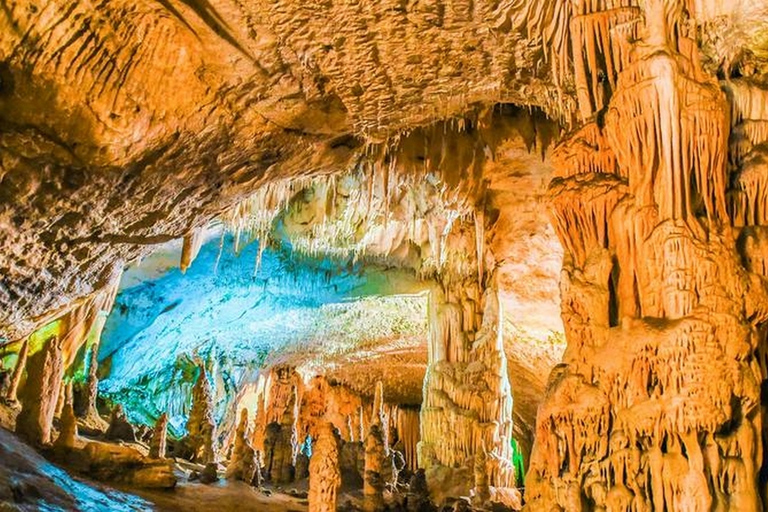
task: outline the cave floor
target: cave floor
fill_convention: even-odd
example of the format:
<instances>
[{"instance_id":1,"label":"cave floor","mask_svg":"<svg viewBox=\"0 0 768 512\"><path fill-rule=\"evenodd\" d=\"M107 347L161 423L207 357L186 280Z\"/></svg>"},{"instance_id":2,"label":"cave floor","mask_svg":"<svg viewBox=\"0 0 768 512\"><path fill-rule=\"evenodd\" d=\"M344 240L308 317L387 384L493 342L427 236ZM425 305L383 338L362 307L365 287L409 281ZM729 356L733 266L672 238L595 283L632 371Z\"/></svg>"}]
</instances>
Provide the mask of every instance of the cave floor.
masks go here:
<instances>
[{"instance_id":1,"label":"cave floor","mask_svg":"<svg viewBox=\"0 0 768 512\"><path fill-rule=\"evenodd\" d=\"M188 512L207 511L225 512L229 511L258 512L303 512L307 510L307 500L280 493L273 493L269 496L241 482L228 482L223 480L217 483L209 485L191 482L180 482L174 490L153 490L125 489L125 492L134 493L153 505L155 510L163 512L172 512L183 511Z\"/></svg>"}]
</instances>

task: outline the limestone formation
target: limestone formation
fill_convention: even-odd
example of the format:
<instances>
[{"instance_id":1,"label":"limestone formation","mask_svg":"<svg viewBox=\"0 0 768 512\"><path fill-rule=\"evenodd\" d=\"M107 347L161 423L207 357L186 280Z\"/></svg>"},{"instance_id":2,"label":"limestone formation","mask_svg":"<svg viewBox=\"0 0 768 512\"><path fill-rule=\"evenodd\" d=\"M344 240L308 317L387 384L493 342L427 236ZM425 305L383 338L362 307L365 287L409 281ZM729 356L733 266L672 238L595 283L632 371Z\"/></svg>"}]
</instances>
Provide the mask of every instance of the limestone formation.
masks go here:
<instances>
[{"instance_id":1,"label":"limestone formation","mask_svg":"<svg viewBox=\"0 0 768 512\"><path fill-rule=\"evenodd\" d=\"M240 480L250 484L253 480L256 469L256 460L254 448L250 445L249 420L247 408L241 412L241 418L235 434L234 445L231 457L225 475L226 478L232 480Z\"/></svg>"},{"instance_id":2,"label":"limestone formation","mask_svg":"<svg viewBox=\"0 0 768 512\"><path fill-rule=\"evenodd\" d=\"M419 444L419 466L428 470L432 467L461 468L468 469L474 466L475 455L482 445L489 447L489 484L500 487L513 487L515 482L511 450L512 426L512 399L502 341L501 313L498 298L493 287L488 287L483 293L477 281L472 278L461 286L446 287L444 296L430 297L430 364L425 383L425 400L421 412L421 440Z\"/></svg>"},{"instance_id":3,"label":"limestone formation","mask_svg":"<svg viewBox=\"0 0 768 512\"><path fill-rule=\"evenodd\" d=\"M352 419L351 415L347 415L346 420L346 425L347 441L350 442L354 442L354 439L355 435L352 423Z\"/></svg>"},{"instance_id":4,"label":"limestone formation","mask_svg":"<svg viewBox=\"0 0 768 512\"><path fill-rule=\"evenodd\" d=\"M96 401L98 394L98 345L94 344L90 350L90 355L88 365L88 373L84 387L82 391L82 395L78 405L77 415L82 418L91 417L97 417L98 413L96 409Z\"/></svg>"},{"instance_id":5,"label":"limestone formation","mask_svg":"<svg viewBox=\"0 0 768 512\"><path fill-rule=\"evenodd\" d=\"M121 404L117 404L113 409L110 418L109 426L105 434L106 439L123 441L128 442L136 442L136 431L132 424L129 421Z\"/></svg>"},{"instance_id":6,"label":"limestone formation","mask_svg":"<svg viewBox=\"0 0 768 512\"><path fill-rule=\"evenodd\" d=\"M263 472L264 465L263 463L262 452L256 450L254 457L254 473L251 485L257 488L261 487L264 481Z\"/></svg>"},{"instance_id":7,"label":"limestone formation","mask_svg":"<svg viewBox=\"0 0 768 512\"><path fill-rule=\"evenodd\" d=\"M12 374L7 390L6 399L11 402L15 402L17 400L19 387L27 362L29 345L28 340L24 339L18 353L17 361Z\"/></svg>"},{"instance_id":8,"label":"limestone formation","mask_svg":"<svg viewBox=\"0 0 768 512\"><path fill-rule=\"evenodd\" d=\"M383 447L385 456L389 454L389 418L385 411L384 402L384 394L383 383L378 380L375 387L372 414L371 426L378 425L382 436Z\"/></svg>"},{"instance_id":9,"label":"limestone formation","mask_svg":"<svg viewBox=\"0 0 768 512\"><path fill-rule=\"evenodd\" d=\"M51 429L64 371L61 348L61 340L57 337L52 337L45 341L44 346L29 357L26 365L27 379L19 398L22 405L22 409L16 420L16 433L33 444L41 445L51 443Z\"/></svg>"},{"instance_id":10,"label":"limestone formation","mask_svg":"<svg viewBox=\"0 0 768 512\"><path fill-rule=\"evenodd\" d=\"M253 454L267 479L280 486L300 475L299 438L318 437L312 463L330 466L329 422L351 442L335 450L342 480L365 486L366 509L380 509L386 482L397 495L397 446L414 475L404 509L425 509L427 491L460 509L473 486L477 507L517 506L522 447L529 465L524 484L527 511L768 511L768 3L764 0L389 0L358 2L283 0L130 1L4 1L0 13L0 358L18 361L5 386L0 409L0 421L37 446L50 444L55 416L60 413L59 449L98 477L130 485L173 486L173 467L157 438L151 461L128 447L98 442L79 450L62 376L80 379L80 365L91 347L85 391L74 405L84 435L96 413L98 339L126 268L125 297L137 280L188 279L209 271L231 315L189 314L192 300L171 300L143 289L114 312L110 346L102 345L102 391L137 415L168 411L159 436L189 412L188 434L173 450L205 466L204 480L217 479L216 413L223 412L220 439L234 439L232 473L250 482L247 420L236 421L242 406L254 413ZM292 313L311 305L323 320L255 313L278 286L270 270L296 275L289 295ZM189 411L188 382L169 387L201 353L216 369L216 404L201 368ZM2 460L0 497L25 505L28 488ZM230 244L236 254L252 249L243 282L219 278ZM108 438L132 439L127 420L115 411ZM195 327L191 338L163 324L174 315ZM312 300L302 301L309 273L324 282ZM326 484L310 507L334 507ZM222 229L218 257L206 240L213 229ZM382 321L408 308L416 321ZM247 387L259 372L258 392Z\"/></svg>"},{"instance_id":11,"label":"limestone formation","mask_svg":"<svg viewBox=\"0 0 768 512\"><path fill-rule=\"evenodd\" d=\"M624 42L632 52L615 61L610 93L586 98L598 70L591 66L577 82L586 94L578 99L585 123L558 147L557 174L550 187L553 223L566 251L561 278L562 309L568 347L563 364L553 372L545 401L539 411L534 448L526 481L528 510L560 509L647 510L763 510L758 475L762 466L760 383L767 374L753 359L763 338L757 334L768 317L767 289L759 276L744 269L730 225L760 223L754 213L743 215L752 189L745 184L746 197L734 194L734 207L728 206L729 105L716 79L704 71L691 27L694 10L675 0L644 2L643 19L633 22L641 38ZM608 1L592 4L591 30L598 32L598 20L619 14ZM611 45L589 49L588 58L619 44L612 40ZM607 37L622 37L620 30Z\"/></svg>"},{"instance_id":12,"label":"limestone formation","mask_svg":"<svg viewBox=\"0 0 768 512\"><path fill-rule=\"evenodd\" d=\"M397 430L400 441L403 447L403 455L408 468L413 472L417 469L417 447L420 436L419 411L411 408L398 408L397 415Z\"/></svg>"},{"instance_id":13,"label":"limestone formation","mask_svg":"<svg viewBox=\"0 0 768 512\"><path fill-rule=\"evenodd\" d=\"M168 417L167 413L163 413L158 419L155 425L150 444L149 457L157 459L158 458L166 458L167 438L167 433Z\"/></svg>"},{"instance_id":14,"label":"limestone formation","mask_svg":"<svg viewBox=\"0 0 768 512\"><path fill-rule=\"evenodd\" d=\"M59 434L54 443L54 449L60 451L65 451L74 448L76 439L78 436L77 420L74 411L71 392L69 392L65 401L59 424Z\"/></svg>"},{"instance_id":15,"label":"limestone formation","mask_svg":"<svg viewBox=\"0 0 768 512\"><path fill-rule=\"evenodd\" d=\"M365 461L364 484L363 492L364 496L363 507L366 512L378 512L384 509L384 501L383 494L386 475L385 470L388 459L386 454L384 436L381 421L375 421L370 425L368 434L365 439Z\"/></svg>"},{"instance_id":16,"label":"limestone formation","mask_svg":"<svg viewBox=\"0 0 768 512\"><path fill-rule=\"evenodd\" d=\"M481 445L481 448L477 451L475 456L474 479L474 490L473 504L479 508L483 507L490 499L491 495L488 482L487 455L485 447Z\"/></svg>"},{"instance_id":17,"label":"limestone formation","mask_svg":"<svg viewBox=\"0 0 768 512\"><path fill-rule=\"evenodd\" d=\"M296 424L298 402L297 391L294 385L288 399L280 423L274 423L270 424L272 436L268 427L267 437L271 439L264 444L269 444L270 448L265 450L267 457L266 462L269 468L270 480L274 483L290 483L294 477L295 466L299 445Z\"/></svg>"},{"instance_id":18,"label":"limestone formation","mask_svg":"<svg viewBox=\"0 0 768 512\"><path fill-rule=\"evenodd\" d=\"M253 447L257 452L264 453L265 435L267 425L265 401L265 396L260 394L257 404L257 408L254 420L253 433Z\"/></svg>"},{"instance_id":19,"label":"limestone formation","mask_svg":"<svg viewBox=\"0 0 768 512\"><path fill-rule=\"evenodd\" d=\"M212 410L212 398L209 384L205 368L200 366L198 376L192 391L192 406L187 423L187 435L184 440L185 451L192 461L208 464L215 461L214 437L215 429Z\"/></svg>"},{"instance_id":20,"label":"limestone formation","mask_svg":"<svg viewBox=\"0 0 768 512\"><path fill-rule=\"evenodd\" d=\"M319 426L316 441L313 448L313 454L310 460L309 471L310 477L309 486L309 512L335 512L337 508L337 496L341 481L341 477L339 469L339 440L334 425L328 422Z\"/></svg>"},{"instance_id":21,"label":"limestone formation","mask_svg":"<svg viewBox=\"0 0 768 512\"><path fill-rule=\"evenodd\" d=\"M7 402L7 396L11 378L11 374L4 366L0 359L0 396Z\"/></svg>"},{"instance_id":22,"label":"limestone formation","mask_svg":"<svg viewBox=\"0 0 768 512\"><path fill-rule=\"evenodd\" d=\"M114 482L142 488L148 488L169 489L174 487L176 483L173 461L152 459L144 456L133 447L95 441L87 444L82 451L69 454L68 458L81 459L79 464L86 468L88 476L99 481Z\"/></svg>"}]
</instances>

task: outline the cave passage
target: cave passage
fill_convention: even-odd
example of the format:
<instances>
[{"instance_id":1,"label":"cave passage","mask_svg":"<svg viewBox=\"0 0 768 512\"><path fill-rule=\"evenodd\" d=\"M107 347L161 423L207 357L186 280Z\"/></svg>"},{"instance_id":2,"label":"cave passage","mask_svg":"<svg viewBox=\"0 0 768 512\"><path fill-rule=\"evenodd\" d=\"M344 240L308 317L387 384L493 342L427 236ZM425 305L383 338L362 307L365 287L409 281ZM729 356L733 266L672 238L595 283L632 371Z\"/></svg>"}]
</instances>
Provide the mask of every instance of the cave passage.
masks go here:
<instances>
[{"instance_id":1,"label":"cave passage","mask_svg":"<svg viewBox=\"0 0 768 512\"><path fill-rule=\"evenodd\" d=\"M768 0L362 0L351 2L288 0L18 0L0 5L0 509L85 511L432 512L768 512Z\"/></svg>"}]
</instances>

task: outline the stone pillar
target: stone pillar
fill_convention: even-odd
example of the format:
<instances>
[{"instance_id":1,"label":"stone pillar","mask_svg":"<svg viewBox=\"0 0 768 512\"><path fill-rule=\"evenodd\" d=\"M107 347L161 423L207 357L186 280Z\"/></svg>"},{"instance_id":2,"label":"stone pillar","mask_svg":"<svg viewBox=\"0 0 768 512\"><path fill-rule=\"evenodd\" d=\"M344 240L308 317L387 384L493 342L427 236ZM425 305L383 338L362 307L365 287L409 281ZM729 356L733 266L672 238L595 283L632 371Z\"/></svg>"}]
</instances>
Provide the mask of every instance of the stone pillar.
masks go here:
<instances>
[{"instance_id":1,"label":"stone pillar","mask_svg":"<svg viewBox=\"0 0 768 512\"><path fill-rule=\"evenodd\" d=\"M477 450L475 457L474 476L474 494L473 505L480 508L484 507L486 503L490 500L491 495L488 480L488 470L487 465L488 461L485 447L481 445L481 449Z\"/></svg>"},{"instance_id":2,"label":"stone pillar","mask_svg":"<svg viewBox=\"0 0 768 512\"><path fill-rule=\"evenodd\" d=\"M635 46L633 60L620 66L612 97L594 111L605 109L604 124L589 121L560 145L554 158L557 174L549 187L553 224L565 250L561 283L562 314L568 346L563 361L551 375L545 399L538 412L535 441L526 482L527 510L682 510L761 511L758 474L762 460L760 386L763 376L755 361L760 329L768 319L768 300L764 278L749 272L749 255L738 255L726 203L729 105L716 79L702 71L695 41L686 37L689 21L682 0L651 0L643 4L644 40ZM745 202L757 192L744 183ZM750 215L762 208L753 204Z\"/></svg>"},{"instance_id":3,"label":"stone pillar","mask_svg":"<svg viewBox=\"0 0 768 512\"><path fill-rule=\"evenodd\" d=\"M91 348L88 369L88 374L83 391L82 402L77 412L80 417L85 418L90 416L97 417L96 402L98 394L98 378L97 374L98 368L98 344L94 343Z\"/></svg>"},{"instance_id":4,"label":"stone pillar","mask_svg":"<svg viewBox=\"0 0 768 512\"><path fill-rule=\"evenodd\" d=\"M241 480L250 484L254 478L255 466L255 452L249 441L248 423L249 421L247 409L243 409L241 413L241 418L235 434L234 446L229 464L226 471L225 477L229 480Z\"/></svg>"},{"instance_id":5,"label":"stone pillar","mask_svg":"<svg viewBox=\"0 0 768 512\"><path fill-rule=\"evenodd\" d=\"M16 402L20 383L26 366L28 353L28 340L24 340L19 351L16 365L13 372L7 391L6 399L10 402Z\"/></svg>"},{"instance_id":6,"label":"stone pillar","mask_svg":"<svg viewBox=\"0 0 768 512\"><path fill-rule=\"evenodd\" d=\"M339 469L339 440L334 427L330 422L323 422L318 427L317 438L314 444L313 454L310 459L309 470L310 475L309 484L309 512L336 512L338 489L341 483L341 477Z\"/></svg>"},{"instance_id":7,"label":"stone pillar","mask_svg":"<svg viewBox=\"0 0 768 512\"><path fill-rule=\"evenodd\" d=\"M16 433L31 443L39 445L51 443L51 429L60 390L64 370L63 365L61 346L61 341L57 336L48 339L40 350L28 358L27 367L27 380L20 396L22 407L16 423Z\"/></svg>"},{"instance_id":8,"label":"stone pillar","mask_svg":"<svg viewBox=\"0 0 768 512\"><path fill-rule=\"evenodd\" d=\"M487 277L488 287L482 287L474 276L465 277L460 282L445 282L440 289L431 291L429 302L429 362L425 378L424 399L420 414L421 440L418 445L419 467L425 468L429 485L439 488L442 484L430 480L432 474L440 474L445 478L467 482L466 493L471 489L475 455L483 444L488 448L488 468L490 484L499 487L513 487L515 481L511 450L512 424L512 398L503 345L502 324L503 317L495 288L493 274ZM448 474L459 472L454 478ZM441 466L439 473L432 470Z\"/></svg>"},{"instance_id":9,"label":"stone pillar","mask_svg":"<svg viewBox=\"0 0 768 512\"><path fill-rule=\"evenodd\" d=\"M205 368L201 366L197 380L192 391L192 406L187 424L187 436L184 443L191 454L191 460L205 464L215 462L214 438L215 426L213 415L212 396Z\"/></svg>"},{"instance_id":10,"label":"stone pillar","mask_svg":"<svg viewBox=\"0 0 768 512\"><path fill-rule=\"evenodd\" d=\"M65 395L66 396L61 415L60 420L59 434L54 444L54 450L65 451L75 447L75 441L78 435L77 421L73 407L72 393L70 384Z\"/></svg>"},{"instance_id":11,"label":"stone pillar","mask_svg":"<svg viewBox=\"0 0 768 512\"><path fill-rule=\"evenodd\" d=\"M384 394L383 383L377 380L375 389L371 423L379 425L383 438L384 454L389 455L389 427L388 416L385 411L384 406Z\"/></svg>"},{"instance_id":12,"label":"stone pillar","mask_svg":"<svg viewBox=\"0 0 768 512\"><path fill-rule=\"evenodd\" d=\"M264 453L265 436L267 425L266 410L265 403L266 397L264 393L258 398L257 408L254 420L253 443L254 449L258 452Z\"/></svg>"},{"instance_id":13,"label":"stone pillar","mask_svg":"<svg viewBox=\"0 0 768 512\"><path fill-rule=\"evenodd\" d=\"M150 445L149 456L156 459L159 458L161 459L166 457L167 433L168 416L167 413L163 413L156 422Z\"/></svg>"},{"instance_id":14,"label":"stone pillar","mask_svg":"<svg viewBox=\"0 0 768 512\"><path fill-rule=\"evenodd\" d=\"M364 489L363 490L364 495L363 508L365 512L378 512L384 509L384 502L383 495L385 480L385 476L383 473L386 463L384 436L382 430L382 425L380 421L376 421L371 424L364 446L365 454ZM374 418L376 414L374 410Z\"/></svg>"},{"instance_id":15,"label":"stone pillar","mask_svg":"<svg viewBox=\"0 0 768 512\"><path fill-rule=\"evenodd\" d=\"M285 408L282 416L272 452L270 476L273 483L288 483L292 481L296 462L296 458L299 446L297 429L296 425L298 413L298 389L294 386L291 391L288 403Z\"/></svg>"}]
</instances>

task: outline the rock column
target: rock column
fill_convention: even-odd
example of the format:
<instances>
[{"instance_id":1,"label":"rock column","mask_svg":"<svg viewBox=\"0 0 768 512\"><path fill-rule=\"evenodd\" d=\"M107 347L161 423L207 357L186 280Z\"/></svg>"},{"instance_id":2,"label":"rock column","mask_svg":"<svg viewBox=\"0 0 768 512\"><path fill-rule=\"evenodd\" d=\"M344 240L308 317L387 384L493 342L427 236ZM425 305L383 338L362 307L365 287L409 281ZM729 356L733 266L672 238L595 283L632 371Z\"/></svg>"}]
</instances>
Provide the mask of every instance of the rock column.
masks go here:
<instances>
[{"instance_id":1,"label":"rock column","mask_svg":"<svg viewBox=\"0 0 768 512\"><path fill-rule=\"evenodd\" d=\"M213 416L212 398L205 368L200 367L199 375L192 391L192 407L187 424L187 433L186 444L191 453L192 460L206 464L215 462L214 437L215 427Z\"/></svg>"},{"instance_id":2,"label":"rock column","mask_svg":"<svg viewBox=\"0 0 768 512\"><path fill-rule=\"evenodd\" d=\"M168 417L167 413L163 413L158 419L155 425L155 428L151 440L149 454L150 458L165 458L166 454Z\"/></svg>"},{"instance_id":3,"label":"rock column","mask_svg":"<svg viewBox=\"0 0 768 512\"><path fill-rule=\"evenodd\" d=\"M71 391L69 391L67 393L60 420L59 434L54 444L55 450L67 450L75 447L75 443L78 433L77 420L74 411ZM71 385L69 388L71 390Z\"/></svg>"},{"instance_id":4,"label":"rock column","mask_svg":"<svg viewBox=\"0 0 768 512\"><path fill-rule=\"evenodd\" d=\"M444 467L443 476L453 471L461 471L464 476L458 477L468 481L467 492L471 486L471 476L476 454L483 444L489 448L488 479L493 486L514 487L514 469L511 463L512 409L511 387L508 378L502 336L502 316L492 277L488 276L488 282L492 284L483 289L475 278L468 277L457 282L445 281L440 289L432 292L429 305L429 363L425 379L424 400L421 411L421 440L418 445L419 466L426 469L429 482L432 467Z\"/></svg>"},{"instance_id":5,"label":"rock column","mask_svg":"<svg viewBox=\"0 0 768 512\"><path fill-rule=\"evenodd\" d=\"M249 421L247 409L243 409L241 413L241 418L235 436L234 445L231 458L226 471L226 479L241 480L250 484L253 480L256 467L255 452L249 441L248 425Z\"/></svg>"},{"instance_id":6,"label":"rock column","mask_svg":"<svg viewBox=\"0 0 768 512\"><path fill-rule=\"evenodd\" d=\"M364 491L364 497L363 508L365 512L378 512L384 509L384 502L383 495L385 480L385 475L383 473L386 461L384 436L382 430L382 426L381 422L377 421L371 424L368 434L365 439L364 448L365 452Z\"/></svg>"},{"instance_id":7,"label":"rock column","mask_svg":"<svg viewBox=\"0 0 768 512\"><path fill-rule=\"evenodd\" d=\"M43 348L28 358L27 366L27 380L20 396L22 408L16 423L16 432L31 443L40 445L51 443L51 430L64 370L62 357L61 342L57 336L46 340Z\"/></svg>"},{"instance_id":8,"label":"rock column","mask_svg":"<svg viewBox=\"0 0 768 512\"><path fill-rule=\"evenodd\" d=\"M28 340L24 340L19 351L16 365L14 368L10 382L7 391L6 399L10 402L14 402L17 401L18 389L26 366L28 354Z\"/></svg>"},{"instance_id":9,"label":"rock column","mask_svg":"<svg viewBox=\"0 0 768 512\"><path fill-rule=\"evenodd\" d=\"M319 425L317 431L317 439L314 444L313 453L310 459L309 468L310 477L309 482L309 512L335 512L336 510L338 488L341 484L341 477L339 467L339 440L332 423L324 422Z\"/></svg>"}]
</instances>

